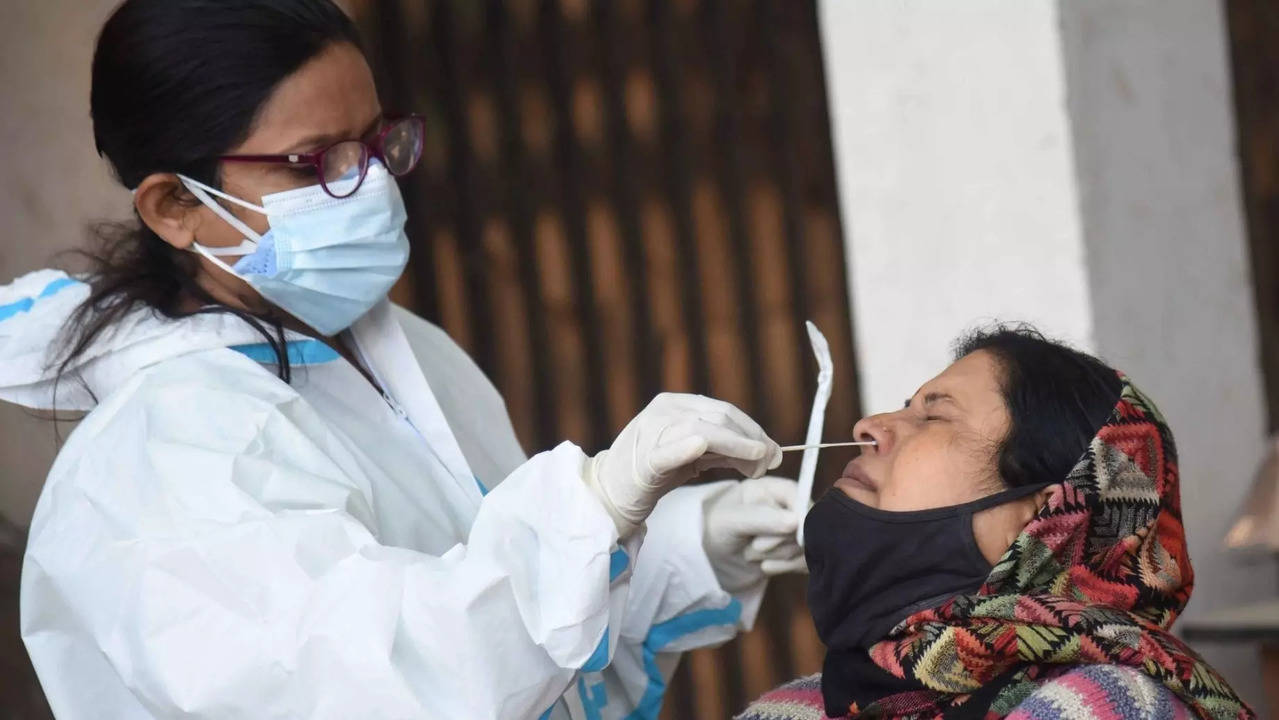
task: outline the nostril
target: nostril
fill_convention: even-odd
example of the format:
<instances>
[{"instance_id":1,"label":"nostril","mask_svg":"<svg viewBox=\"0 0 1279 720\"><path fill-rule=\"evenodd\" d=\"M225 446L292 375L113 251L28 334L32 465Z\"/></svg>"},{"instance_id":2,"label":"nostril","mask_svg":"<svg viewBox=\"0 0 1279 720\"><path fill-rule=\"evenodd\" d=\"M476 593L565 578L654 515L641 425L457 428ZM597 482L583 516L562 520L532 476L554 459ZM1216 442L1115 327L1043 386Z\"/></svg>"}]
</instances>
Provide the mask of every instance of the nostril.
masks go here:
<instances>
[{"instance_id":1,"label":"nostril","mask_svg":"<svg viewBox=\"0 0 1279 720\"><path fill-rule=\"evenodd\" d=\"M891 433L884 425L879 423L870 422L856 429L857 440L865 442L871 442L875 444L867 447L872 453L877 454L885 452L892 443Z\"/></svg>"},{"instance_id":2,"label":"nostril","mask_svg":"<svg viewBox=\"0 0 1279 720\"><path fill-rule=\"evenodd\" d=\"M885 438L881 429L877 424L875 416L860 419L853 427L850 433L854 441L874 444L861 447L862 452L881 452Z\"/></svg>"}]
</instances>

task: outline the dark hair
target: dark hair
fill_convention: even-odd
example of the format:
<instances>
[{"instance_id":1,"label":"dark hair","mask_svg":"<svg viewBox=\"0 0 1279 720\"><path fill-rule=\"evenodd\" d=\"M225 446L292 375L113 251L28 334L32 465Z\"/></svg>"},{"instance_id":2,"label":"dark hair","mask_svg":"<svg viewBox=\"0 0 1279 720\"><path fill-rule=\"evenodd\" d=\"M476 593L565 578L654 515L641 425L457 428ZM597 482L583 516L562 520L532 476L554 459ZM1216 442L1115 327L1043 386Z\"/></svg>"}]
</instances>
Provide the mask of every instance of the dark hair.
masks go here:
<instances>
[{"instance_id":1,"label":"dark hair","mask_svg":"<svg viewBox=\"0 0 1279 720\"><path fill-rule=\"evenodd\" d=\"M261 108L282 81L335 42L361 46L353 22L330 0L126 0L111 14L98 39L92 67L91 110L96 146L123 185L133 190L151 173L176 172L220 188L217 157L245 141ZM130 224L104 224L94 227L98 248L76 254L88 259L91 294L66 323L58 376L107 328L131 311L142 306L171 319L192 315L182 310L184 300L194 299L206 307L218 303L193 281L199 262L193 254L171 247L137 218ZM224 312L238 315L264 335L276 351L282 379L290 380L281 324L275 317L260 318L223 305L197 312Z\"/></svg>"},{"instance_id":2,"label":"dark hair","mask_svg":"<svg viewBox=\"0 0 1279 720\"><path fill-rule=\"evenodd\" d=\"M1011 488L1063 480L1082 457L1092 439L1113 411L1123 388L1118 372L1096 358L1046 338L1030 325L1001 325L973 331L956 341L955 359L983 350L994 355L1003 373L1001 389L1010 417L1010 431L997 450L997 466L1001 477Z\"/></svg>"}]
</instances>

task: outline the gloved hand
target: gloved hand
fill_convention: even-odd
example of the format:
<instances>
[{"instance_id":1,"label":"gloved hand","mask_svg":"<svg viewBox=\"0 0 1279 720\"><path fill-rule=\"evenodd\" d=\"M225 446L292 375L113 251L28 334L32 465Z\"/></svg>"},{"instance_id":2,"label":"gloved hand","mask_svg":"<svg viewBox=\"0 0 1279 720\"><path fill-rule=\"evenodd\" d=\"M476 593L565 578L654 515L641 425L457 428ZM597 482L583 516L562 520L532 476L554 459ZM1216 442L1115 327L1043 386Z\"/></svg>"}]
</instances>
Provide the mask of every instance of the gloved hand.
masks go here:
<instances>
[{"instance_id":1,"label":"gloved hand","mask_svg":"<svg viewBox=\"0 0 1279 720\"><path fill-rule=\"evenodd\" d=\"M767 577L793 572L808 572L804 554L796 539L797 524L793 508L796 491L796 481L774 477L762 477L736 483L706 499L703 538L704 548L722 588L729 593L744 591Z\"/></svg>"},{"instance_id":2,"label":"gloved hand","mask_svg":"<svg viewBox=\"0 0 1279 720\"><path fill-rule=\"evenodd\" d=\"M658 396L623 429L610 449L601 452L585 464L584 478L615 522L622 538L631 535L647 517L662 496L711 468L731 468L749 477L757 477L780 464L782 457L780 449L752 419L731 404L701 396L665 393Z\"/></svg>"}]
</instances>

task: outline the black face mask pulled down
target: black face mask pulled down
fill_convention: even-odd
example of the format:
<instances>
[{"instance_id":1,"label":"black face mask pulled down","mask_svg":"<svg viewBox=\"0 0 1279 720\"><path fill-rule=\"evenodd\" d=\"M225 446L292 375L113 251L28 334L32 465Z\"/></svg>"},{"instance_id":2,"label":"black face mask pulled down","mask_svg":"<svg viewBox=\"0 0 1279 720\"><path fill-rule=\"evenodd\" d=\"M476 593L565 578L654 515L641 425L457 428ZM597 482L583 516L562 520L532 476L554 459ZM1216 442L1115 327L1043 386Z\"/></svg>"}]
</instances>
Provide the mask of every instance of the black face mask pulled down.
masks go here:
<instances>
[{"instance_id":1,"label":"black face mask pulled down","mask_svg":"<svg viewBox=\"0 0 1279 720\"><path fill-rule=\"evenodd\" d=\"M816 502L805 520L806 556L810 572L807 601L819 636L828 649L822 684L828 713L837 718L848 712L848 701L857 700L862 706L875 699L864 695L889 694L920 687L889 675L870 662L866 650L885 637L895 625L913 613L940 605L953 596L976 592L993 569L977 545L972 522L973 514L1033 494L1047 485L1036 485L1010 489L966 504L920 511L900 512L880 510L856 501L834 488Z\"/></svg>"}]
</instances>

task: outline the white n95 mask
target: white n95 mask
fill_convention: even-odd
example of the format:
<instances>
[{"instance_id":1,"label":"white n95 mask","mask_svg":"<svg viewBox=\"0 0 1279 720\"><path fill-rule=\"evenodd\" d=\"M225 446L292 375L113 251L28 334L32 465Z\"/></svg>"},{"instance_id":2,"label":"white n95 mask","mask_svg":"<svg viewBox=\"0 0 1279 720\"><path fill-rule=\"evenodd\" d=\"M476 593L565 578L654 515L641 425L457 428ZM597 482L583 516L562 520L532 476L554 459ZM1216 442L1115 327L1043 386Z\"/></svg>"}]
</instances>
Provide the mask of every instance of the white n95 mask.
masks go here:
<instances>
[{"instance_id":1,"label":"white n95 mask","mask_svg":"<svg viewBox=\"0 0 1279 720\"><path fill-rule=\"evenodd\" d=\"M246 236L239 246L214 248L195 244L193 249L226 271L244 280L266 299L327 337L346 329L385 297L402 273L409 257L409 243L404 231L407 215L397 183L380 162L371 161L365 181L355 193L342 199L331 197L320 184L264 196L260 207L181 175L180 180L205 206ZM268 217L270 228L261 236L212 198L213 195ZM244 255L231 268L219 256Z\"/></svg>"}]
</instances>

